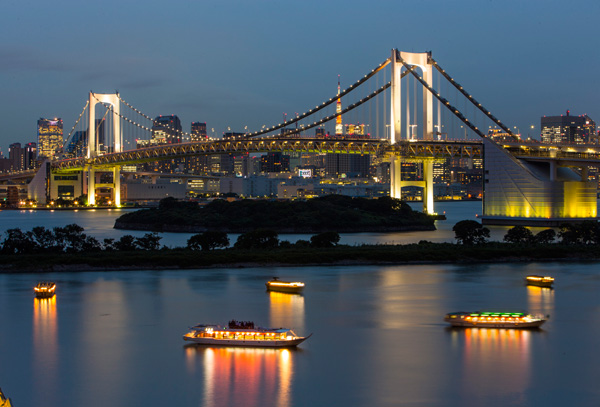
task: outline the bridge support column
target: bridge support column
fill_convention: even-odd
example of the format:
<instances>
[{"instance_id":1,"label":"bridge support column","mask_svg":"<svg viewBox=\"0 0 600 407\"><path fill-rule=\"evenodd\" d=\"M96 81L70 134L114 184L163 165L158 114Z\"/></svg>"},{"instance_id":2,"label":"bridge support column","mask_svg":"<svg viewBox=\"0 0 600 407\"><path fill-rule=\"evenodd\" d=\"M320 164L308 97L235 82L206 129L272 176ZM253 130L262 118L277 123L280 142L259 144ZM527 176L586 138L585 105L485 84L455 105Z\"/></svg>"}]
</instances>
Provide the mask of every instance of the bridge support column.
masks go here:
<instances>
[{"instance_id":1,"label":"bridge support column","mask_svg":"<svg viewBox=\"0 0 600 407\"><path fill-rule=\"evenodd\" d=\"M401 187L402 183L401 174L401 161L400 157L393 156L390 161L390 197L398 199L401 199Z\"/></svg>"},{"instance_id":2,"label":"bridge support column","mask_svg":"<svg viewBox=\"0 0 600 407\"><path fill-rule=\"evenodd\" d=\"M435 213L434 210L434 199L433 176L433 161L423 161L424 180L425 182L423 193L423 211L426 213L431 215Z\"/></svg>"},{"instance_id":3,"label":"bridge support column","mask_svg":"<svg viewBox=\"0 0 600 407\"><path fill-rule=\"evenodd\" d=\"M390 144L394 144L401 139L401 71L403 66L397 59L397 49L392 49L391 68L391 101L390 105L391 109L390 114Z\"/></svg>"},{"instance_id":4,"label":"bridge support column","mask_svg":"<svg viewBox=\"0 0 600 407\"><path fill-rule=\"evenodd\" d=\"M549 170L550 174L549 175L550 181L556 181L557 173L557 168L556 161L550 161L549 166Z\"/></svg>"},{"instance_id":5,"label":"bridge support column","mask_svg":"<svg viewBox=\"0 0 600 407\"><path fill-rule=\"evenodd\" d=\"M120 176L120 167L118 166L113 168L113 172L114 198L114 203L116 207L120 207L121 205L121 197Z\"/></svg>"},{"instance_id":6,"label":"bridge support column","mask_svg":"<svg viewBox=\"0 0 600 407\"><path fill-rule=\"evenodd\" d=\"M88 205L92 206L96 204L95 195L95 178L96 174L94 168L90 166L87 171L88 184L87 185Z\"/></svg>"},{"instance_id":7,"label":"bridge support column","mask_svg":"<svg viewBox=\"0 0 600 407\"><path fill-rule=\"evenodd\" d=\"M583 166L582 168L581 166L581 181L588 181L589 175L588 173L589 171L587 166Z\"/></svg>"}]
</instances>

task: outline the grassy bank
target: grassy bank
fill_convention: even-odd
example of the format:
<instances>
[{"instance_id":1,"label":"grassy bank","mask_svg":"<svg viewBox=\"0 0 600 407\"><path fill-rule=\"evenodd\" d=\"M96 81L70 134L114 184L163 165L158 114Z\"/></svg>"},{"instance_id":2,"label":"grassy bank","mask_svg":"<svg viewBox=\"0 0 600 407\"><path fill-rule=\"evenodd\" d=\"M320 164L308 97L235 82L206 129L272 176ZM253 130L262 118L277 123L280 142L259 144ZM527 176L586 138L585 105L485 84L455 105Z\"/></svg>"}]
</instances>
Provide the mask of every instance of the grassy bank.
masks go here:
<instances>
[{"instance_id":1,"label":"grassy bank","mask_svg":"<svg viewBox=\"0 0 600 407\"><path fill-rule=\"evenodd\" d=\"M261 265L268 266L285 265L292 266L342 264L398 264L421 263L471 263L486 262L571 261L600 260L600 248L594 245L582 246L554 244L525 246L505 243L490 243L474 246L466 246L447 243L424 243L426 244L388 245L339 246L332 248L283 248L263 250L251 250L227 249L208 251L198 251L182 249L167 249L152 251L112 252L101 252L62 254L0 255L0 272L78 271L144 269L187 269L221 267L240 267Z\"/></svg>"}]
</instances>

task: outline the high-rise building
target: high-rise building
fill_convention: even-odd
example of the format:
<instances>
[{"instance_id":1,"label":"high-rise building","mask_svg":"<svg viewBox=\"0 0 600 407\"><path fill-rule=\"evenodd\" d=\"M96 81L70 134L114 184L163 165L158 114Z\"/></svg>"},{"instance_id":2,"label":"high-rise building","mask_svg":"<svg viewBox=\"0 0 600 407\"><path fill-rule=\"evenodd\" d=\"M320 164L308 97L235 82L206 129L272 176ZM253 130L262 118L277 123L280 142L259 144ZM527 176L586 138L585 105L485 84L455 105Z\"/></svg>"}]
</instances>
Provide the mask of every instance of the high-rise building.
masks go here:
<instances>
[{"instance_id":1,"label":"high-rise building","mask_svg":"<svg viewBox=\"0 0 600 407\"><path fill-rule=\"evenodd\" d=\"M14 143L9 146L9 151L10 169L13 171L22 171L25 167L25 156L24 151L26 151L22 147L20 143Z\"/></svg>"},{"instance_id":2,"label":"high-rise building","mask_svg":"<svg viewBox=\"0 0 600 407\"><path fill-rule=\"evenodd\" d=\"M191 125L191 141L198 141L207 139L207 133L206 122L192 122Z\"/></svg>"},{"instance_id":3,"label":"high-rise building","mask_svg":"<svg viewBox=\"0 0 600 407\"><path fill-rule=\"evenodd\" d=\"M40 118L38 121L38 157L43 158L51 158L57 155L57 153L63 148L63 122L61 118L49 119Z\"/></svg>"},{"instance_id":4,"label":"high-rise building","mask_svg":"<svg viewBox=\"0 0 600 407\"><path fill-rule=\"evenodd\" d=\"M594 121L587 115L571 116L568 110L566 115L554 116L545 116L541 118L541 134L542 142L547 143L562 143L585 144L589 143L598 144L598 135L596 131L596 126Z\"/></svg>"},{"instance_id":5,"label":"high-rise building","mask_svg":"<svg viewBox=\"0 0 600 407\"><path fill-rule=\"evenodd\" d=\"M182 128L180 120L176 115L161 116L154 118L152 129L152 139L154 140L154 144L167 144L180 143L182 139Z\"/></svg>"},{"instance_id":6,"label":"high-rise building","mask_svg":"<svg viewBox=\"0 0 600 407\"><path fill-rule=\"evenodd\" d=\"M265 155L261 156L261 172L267 173L271 173L288 172L290 169L289 163L290 159L289 155L285 155L280 152L270 152Z\"/></svg>"},{"instance_id":7,"label":"high-rise building","mask_svg":"<svg viewBox=\"0 0 600 407\"><path fill-rule=\"evenodd\" d=\"M37 148L37 144L34 142L29 142L31 143L27 143L24 147L24 152L25 156L24 163L25 169L31 169L36 168Z\"/></svg>"},{"instance_id":8,"label":"high-rise building","mask_svg":"<svg viewBox=\"0 0 600 407\"><path fill-rule=\"evenodd\" d=\"M64 150L65 154L70 157L80 157L85 156L87 149L87 130L81 131L75 131L69 141Z\"/></svg>"},{"instance_id":9,"label":"high-rise building","mask_svg":"<svg viewBox=\"0 0 600 407\"><path fill-rule=\"evenodd\" d=\"M371 157L370 155L348 154L342 154L328 153L325 157L325 172L327 176L333 177L366 178L369 176L369 170Z\"/></svg>"}]
</instances>

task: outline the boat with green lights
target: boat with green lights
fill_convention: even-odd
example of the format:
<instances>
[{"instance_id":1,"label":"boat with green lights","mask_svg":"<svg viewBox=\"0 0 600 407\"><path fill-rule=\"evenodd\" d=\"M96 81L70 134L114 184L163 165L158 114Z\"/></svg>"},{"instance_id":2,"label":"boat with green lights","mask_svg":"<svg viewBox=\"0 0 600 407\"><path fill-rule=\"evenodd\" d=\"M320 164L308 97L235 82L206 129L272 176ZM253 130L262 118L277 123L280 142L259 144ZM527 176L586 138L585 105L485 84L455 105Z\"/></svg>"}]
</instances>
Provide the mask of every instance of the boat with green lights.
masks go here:
<instances>
[{"instance_id":1,"label":"boat with green lights","mask_svg":"<svg viewBox=\"0 0 600 407\"><path fill-rule=\"evenodd\" d=\"M546 317L539 315L533 315L520 312L507 312L478 311L474 312L455 312L446 314L444 320L449 323L454 327L498 328L515 328L519 329L538 328L547 321Z\"/></svg>"}]
</instances>

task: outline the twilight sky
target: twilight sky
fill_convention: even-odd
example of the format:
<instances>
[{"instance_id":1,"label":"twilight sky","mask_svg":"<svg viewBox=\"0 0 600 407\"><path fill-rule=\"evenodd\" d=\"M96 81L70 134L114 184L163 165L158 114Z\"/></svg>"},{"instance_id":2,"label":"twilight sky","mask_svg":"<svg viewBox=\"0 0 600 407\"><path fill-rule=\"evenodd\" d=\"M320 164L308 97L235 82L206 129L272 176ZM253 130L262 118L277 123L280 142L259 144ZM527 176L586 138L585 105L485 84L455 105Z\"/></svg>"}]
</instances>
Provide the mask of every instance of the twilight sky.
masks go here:
<instances>
[{"instance_id":1,"label":"twilight sky","mask_svg":"<svg viewBox=\"0 0 600 407\"><path fill-rule=\"evenodd\" d=\"M588 114L600 124L599 90L600 42L600 1L514 0L370 0L307 0L292 2L269 0L194 0L105 0L96 2L67 0L3 0L0 16L0 59L1 105L0 149L6 156L9 143L37 141L36 124L38 117L62 117L67 134L85 104L89 90L106 94L118 89L124 99L148 115L177 114L187 132L191 121L204 121L219 134L229 127L234 131L252 130L281 121L282 112L303 112L334 94L339 73L347 84L354 82L390 55L390 48L418 52L431 50L435 59L461 84L506 124L524 130L535 124L538 135L541 115L559 115L569 109L574 114Z\"/></svg>"}]
</instances>

